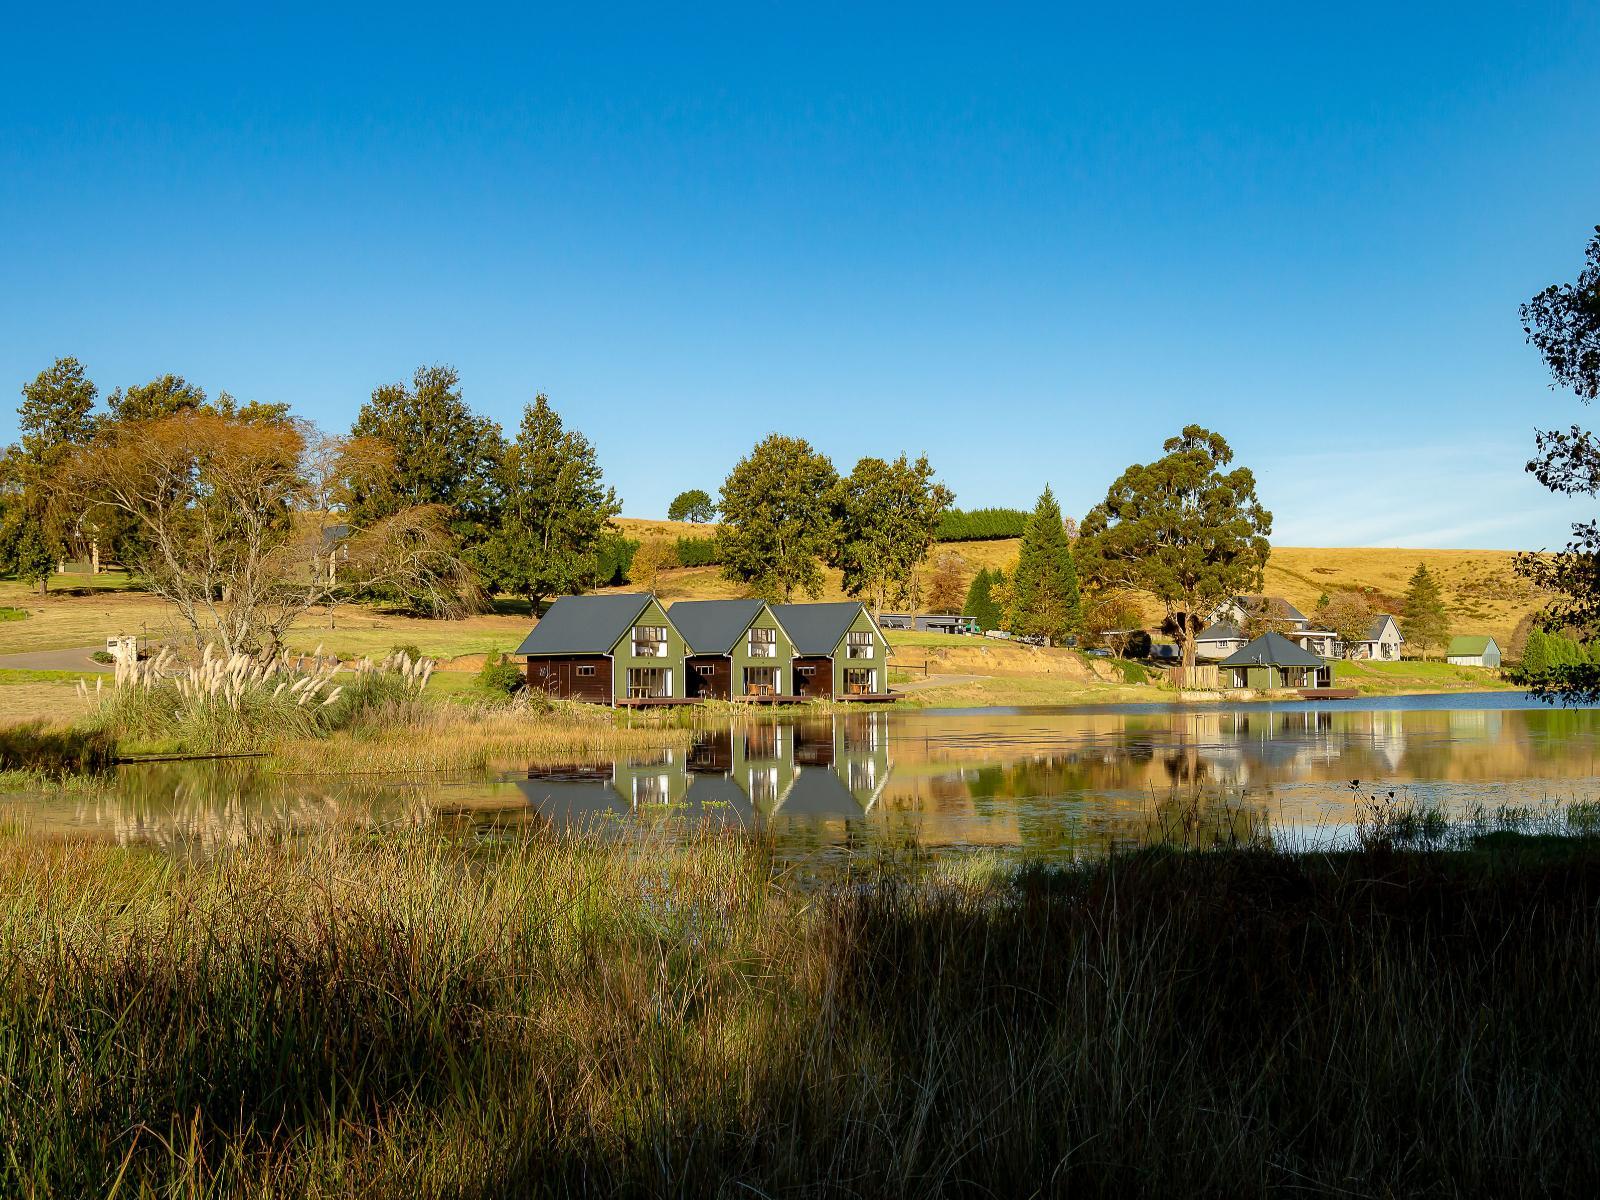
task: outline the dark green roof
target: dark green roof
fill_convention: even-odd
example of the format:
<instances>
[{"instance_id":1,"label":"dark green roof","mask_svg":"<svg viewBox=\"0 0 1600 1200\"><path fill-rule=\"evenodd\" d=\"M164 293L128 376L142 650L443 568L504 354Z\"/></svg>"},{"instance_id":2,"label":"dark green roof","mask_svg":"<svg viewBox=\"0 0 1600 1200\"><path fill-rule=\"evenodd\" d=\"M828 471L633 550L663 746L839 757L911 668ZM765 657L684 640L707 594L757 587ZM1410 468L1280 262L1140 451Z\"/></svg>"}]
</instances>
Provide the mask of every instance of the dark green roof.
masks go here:
<instances>
[{"instance_id":1,"label":"dark green roof","mask_svg":"<svg viewBox=\"0 0 1600 1200\"><path fill-rule=\"evenodd\" d=\"M1321 667L1324 660L1300 647L1281 634L1274 631L1262 635L1220 662L1219 667L1239 668L1269 666L1292 667Z\"/></svg>"},{"instance_id":2,"label":"dark green roof","mask_svg":"<svg viewBox=\"0 0 1600 1200\"><path fill-rule=\"evenodd\" d=\"M1492 643L1497 646L1492 637L1485 635L1461 635L1452 638L1446 652L1446 657L1470 657L1482 655Z\"/></svg>"},{"instance_id":3,"label":"dark green roof","mask_svg":"<svg viewBox=\"0 0 1600 1200\"><path fill-rule=\"evenodd\" d=\"M795 603L771 605L772 611L789 636L798 654L808 656L831 655L838 646L851 624L864 609L860 602L832 602L828 603Z\"/></svg>"},{"instance_id":4,"label":"dark green roof","mask_svg":"<svg viewBox=\"0 0 1600 1200\"><path fill-rule=\"evenodd\" d=\"M648 594L610 594L606 595L567 597L556 600L514 653L520 655L607 654L628 630L654 598Z\"/></svg>"},{"instance_id":5,"label":"dark green roof","mask_svg":"<svg viewBox=\"0 0 1600 1200\"><path fill-rule=\"evenodd\" d=\"M674 603L669 611L670 619L688 644L691 652L697 654L728 654L762 609L764 601L751 599L728 600L681 601Z\"/></svg>"}]
</instances>

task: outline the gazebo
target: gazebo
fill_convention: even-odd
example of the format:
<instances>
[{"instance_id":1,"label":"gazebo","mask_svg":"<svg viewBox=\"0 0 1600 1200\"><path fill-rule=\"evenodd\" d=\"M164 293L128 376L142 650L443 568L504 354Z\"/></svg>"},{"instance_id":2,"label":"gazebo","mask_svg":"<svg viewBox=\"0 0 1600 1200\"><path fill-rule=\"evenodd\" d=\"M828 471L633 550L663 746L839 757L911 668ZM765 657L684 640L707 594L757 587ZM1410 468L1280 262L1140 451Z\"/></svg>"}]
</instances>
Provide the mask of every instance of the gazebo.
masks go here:
<instances>
[{"instance_id":1,"label":"gazebo","mask_svg":"<svg viewBox=\"0 0 1600 1200\"><path fill-rule=\"evenodd\" d=\"M1331 669L1323 659L1305 650L1283 635L1274 631L1263 634L1220 662L1218 667L1231 673L1233 687L1266 690L1284 688L1305 688L1328 687L1331 683Z\"/></svg>"}]
</instances>

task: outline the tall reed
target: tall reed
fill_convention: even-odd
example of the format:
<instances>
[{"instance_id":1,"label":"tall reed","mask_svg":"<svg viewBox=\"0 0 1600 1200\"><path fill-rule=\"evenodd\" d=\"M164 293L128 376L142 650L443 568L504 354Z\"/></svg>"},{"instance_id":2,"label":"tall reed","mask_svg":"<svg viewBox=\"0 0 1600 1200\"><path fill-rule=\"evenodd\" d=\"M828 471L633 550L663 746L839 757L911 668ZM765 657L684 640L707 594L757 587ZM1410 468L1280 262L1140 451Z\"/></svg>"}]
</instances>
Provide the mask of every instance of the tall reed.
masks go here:
<instances>
[{"instance_id":1,"label":"tall reed","mask_svg":"<svg viewBox=\"0 0 1600 1200\"><path fill-rule=\"evenodd\" d=\"M813 895L788 888L762 844L720 835L685 845L550 839L490 845L332 831L190 860L0 837L0 1194L496 1196L501 1195L1477 1195L1590 1194L1600 1174L1593 1075L1600 1053L1600 849L1588 838L1439 856L1382 850L1337 856L1151 852L1069 870L997 870L955 878L866 875Z\"/></svg>"}]
</instances>

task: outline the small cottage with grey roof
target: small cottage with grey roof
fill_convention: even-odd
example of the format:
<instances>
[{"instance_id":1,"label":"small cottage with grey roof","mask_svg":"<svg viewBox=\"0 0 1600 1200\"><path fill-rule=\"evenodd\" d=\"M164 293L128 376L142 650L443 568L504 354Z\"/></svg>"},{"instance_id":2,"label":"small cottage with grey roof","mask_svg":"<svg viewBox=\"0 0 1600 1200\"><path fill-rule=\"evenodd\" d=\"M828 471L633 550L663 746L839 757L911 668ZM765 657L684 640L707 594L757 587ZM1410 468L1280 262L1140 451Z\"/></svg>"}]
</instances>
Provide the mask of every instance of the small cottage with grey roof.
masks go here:
<instances>
[{"instance_id":1,"label":"small cottage with grey roof","mask_svg":"<svg viewBox=\"0 0 1600 1200\"><path fill-rule=\"evenodd\" d=\"M857 695L882 695L888 692L888 641L860 602L776 604L770 609L791 640L794 650L794 695L811 698Z\"/></svg>"},{"instance_id":2,"label":"small cottage with grey roof","mask_svg":"<svg viewBox=\"0 0 1600 1200\"><path fill-rule=\"evenodd\" d=\"M684 671L685 641L654 596L646 594L616 594L558 598L514 653L526 657L527 686L560 698L612 704L628 699L668 699L685 697Z\"/></svg>"},{"instance_id":3,"label":"small cottage with grey roof","mask_svg":"<svg viewBox=\"0 0 1600 1200\"><path fill-rule=\"evenodd\" d=\"M1349 647L1349 658L1395 661L1400 658L1405 639L1394 616L1386 613L1380 613L1374 617L1363 639Z\"/></svg>"},{"instance_id":4,"label":"small cottage with grey roof","mask_svg":"<svg viewBox=\"0 0 1600 1200\"><path fill-rule=\"evenodd\" d=\"M1319 657L1302 648L1280 633L1268 632L1221 661L1218 667L1231 673L1231 683L1233 687L1261 690L1324 687L1331 685L1331 668Z\"/></svg>"},{"instance_id":5,"label":"small cottage with grey roof","mask_svg":"<svg viewBox=\"0 0 1600 1200\"><path fill-rule=\"evenodd\" d=\"M728 699L732 696L781 696L791 694L794 646L785 630L764 601L757 599L676 601L668 615L688 646L685 667L686 693L690 698Z\"/></svg>"}]
</instances>

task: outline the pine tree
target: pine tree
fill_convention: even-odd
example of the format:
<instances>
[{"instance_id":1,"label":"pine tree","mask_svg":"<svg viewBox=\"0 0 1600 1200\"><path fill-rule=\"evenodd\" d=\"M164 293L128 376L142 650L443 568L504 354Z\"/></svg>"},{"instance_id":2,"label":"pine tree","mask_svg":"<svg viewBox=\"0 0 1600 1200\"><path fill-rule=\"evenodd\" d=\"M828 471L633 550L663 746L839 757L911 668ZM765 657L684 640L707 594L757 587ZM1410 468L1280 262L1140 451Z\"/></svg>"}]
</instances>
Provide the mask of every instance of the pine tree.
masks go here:
<instances>
[{"instance_id":1,"label":"pine tree","mask_svg":"<svg viewBox=\"0 0 1600 1200\"><path fill-rule=\"evenodd\" d=\"M1536 627L1529 631L1520 667L1524 673L1531 676L1540 675L1547 671L1551 665L1548 635L1541 629Z\"/></svg>"},{"instance_id":2,"label":"pine tree","mask_svg":"<svg viewBox=\"0 0 1600 1200\"><path fill-rule=\"evenodd\" d=\"M1010 632L1026 636L1042 636L1055 641L1077 631L1080 621L1080 598L1075 566L1060 510L1051 490L1047 485L1025 527L1012 587L1010 618Z\"/></svg>"},{"instance_id":3,"label":"pine tree","mask_svg":"<svg viewBox=\"0 0 1600 1200\"><path fill-rule=\"evenodd\" d=\"M1410 579L1402 608L1402 631L1407 641L1424 653L1445 643L1449 635L1449 619L1438 583L1428 571L1425 564L1420 564Z\"/></svg>"},{"instance_id":4,"label":"pine tree","mask_svg":"<svg viewBox=\"0 0 1600 1200\"><path fill-rule=\"evenodd\" d=\"M963 609L963 615L973 618L983 632L1000 628L1002 621L1002 614L993 597L992 590L998 572L992 573L986 568L979 571L969 587Z\"/></svg>"},{"instance_id":5,"label":"pine tree","mask_svg":"<svg viewBox=\"0 0 1600 1200\"><path fill-rule=\"evenodd\" d=\"M19 444L8 449L1 469L6 500L0 522L0 551L6 569L22 580L33 583L44 593L57 560L66 553L62 522L69 517L51 499L54 477L75 448L89 443L95 424L92 409L98 392L77 359L61 357L22 388L23 402L18 409Z\"/></svg>"},{"instance_id":6,"label":"pine tree","mask_svg":"<svg viewBox=\"0 0 1600 1200\"><path fill-rule=\"evenodd\" d=\"M547 596L581 592L598 581L600 544L621 507L612 488L605 487L594 447L580 431L568 430L542 393L525 410L516 440L503 451L496 478L500 504L499 520L479 555L490 578L500 590L527 598L534 611ZM657 553L656 574L665 564Z\"/></svg>"}]
</instances>

